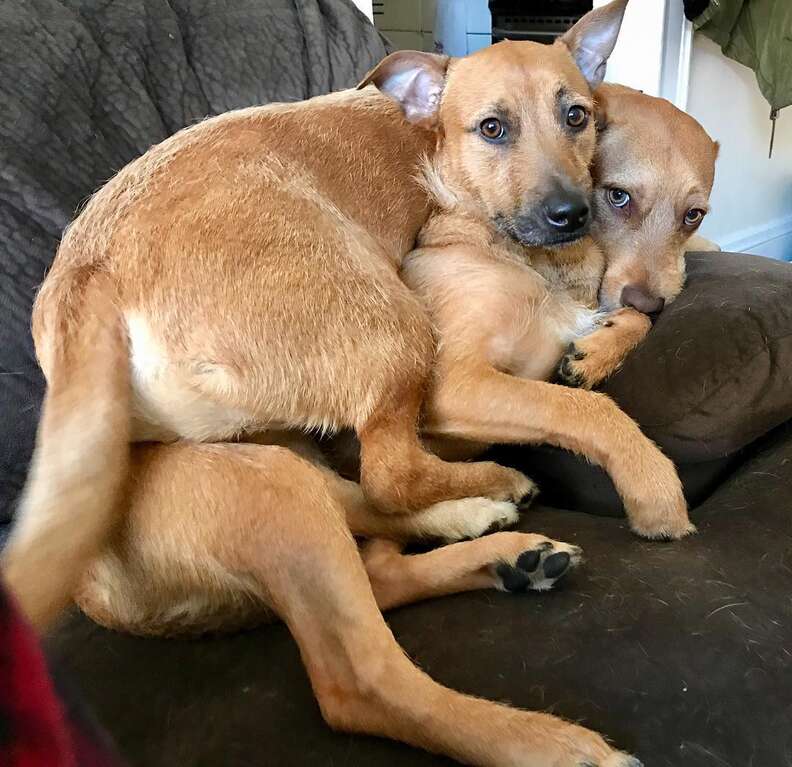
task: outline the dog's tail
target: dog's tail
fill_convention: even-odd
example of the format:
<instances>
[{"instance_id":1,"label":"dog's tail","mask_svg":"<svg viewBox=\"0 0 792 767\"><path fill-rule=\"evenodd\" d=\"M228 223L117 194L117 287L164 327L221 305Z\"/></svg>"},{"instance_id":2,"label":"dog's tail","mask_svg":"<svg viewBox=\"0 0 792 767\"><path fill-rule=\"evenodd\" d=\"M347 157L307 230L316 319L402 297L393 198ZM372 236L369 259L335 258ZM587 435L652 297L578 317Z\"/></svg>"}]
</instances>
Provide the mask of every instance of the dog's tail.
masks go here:
<instances>
[{"instance_id":1,"label":"dog's tail","mask_svg":"<svg viewBox=\"0 0 792 767\"><path fill-rule=\"evenodd\" d=\"M124 322L117 306L115 286L110 278L93 267L76 266L48 279L37 299L33 323L37 339L37 352L48 382L32 465L14 529L3 556L4 576L26 614L37 629L44 630L67 604L87 567L106 542L115 527L120 490L128 471L130 424L130 379L128 344Z\"/></svg>"}]
</instances>

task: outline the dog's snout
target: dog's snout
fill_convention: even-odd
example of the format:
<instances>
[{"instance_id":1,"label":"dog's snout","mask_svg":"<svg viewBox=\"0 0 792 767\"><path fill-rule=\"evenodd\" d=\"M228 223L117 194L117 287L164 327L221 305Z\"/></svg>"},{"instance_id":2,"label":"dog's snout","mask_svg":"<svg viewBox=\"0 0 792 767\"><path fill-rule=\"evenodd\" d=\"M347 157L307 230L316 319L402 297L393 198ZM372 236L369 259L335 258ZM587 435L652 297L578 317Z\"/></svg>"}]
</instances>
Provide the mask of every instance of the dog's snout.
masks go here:
<instances>
[{"instance_id":1,"label":"dog's snout","mask_svg":"<svg viewBox=\"0 0 792 767\"><path fill-rule=\"evenodd\" d=\"M628 285L623 288L621 295L621 304L627 307L631 307L644 314L651 315L659 314L664 307L665 302L664 298L652 294L645 288L638 285Z\"/></svg>"},{"instance_id":2,"label":"dog's snout","mask_svg":"<svg viewBox=\"0 0 792 767\"><path fill-rule=\"evenodd\" d=\"M545 198L544 203L545 214L548 222L556 231L567 233L574 233L585 227L588 221L589 211L588 201L581 193L574 191L557 191Z\"/></svg>"}]
</instances>

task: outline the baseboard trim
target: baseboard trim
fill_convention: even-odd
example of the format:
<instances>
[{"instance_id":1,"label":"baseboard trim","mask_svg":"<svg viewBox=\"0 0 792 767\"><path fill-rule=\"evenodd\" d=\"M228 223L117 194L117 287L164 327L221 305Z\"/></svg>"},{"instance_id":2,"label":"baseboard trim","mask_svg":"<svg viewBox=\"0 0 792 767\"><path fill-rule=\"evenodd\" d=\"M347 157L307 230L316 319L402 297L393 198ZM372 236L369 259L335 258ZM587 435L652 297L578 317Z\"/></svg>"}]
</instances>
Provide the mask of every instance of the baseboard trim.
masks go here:
<instances>
[{"instance_id":1,"label":"baseboard trim","mask_svg":"<svg viewBox=\"0 0 792 767\"><path fill-rule=\"evenodd\" d=\"M769 251L773 253L783 253L786 260L792 260L792 214L762 225L746 228L736 232L724 239L716 238L717 242L724 251L745 252ZM782 255L775 255L777 259ZM788 238L789 244L785 242Z\"/></svg>"}]
</instances>

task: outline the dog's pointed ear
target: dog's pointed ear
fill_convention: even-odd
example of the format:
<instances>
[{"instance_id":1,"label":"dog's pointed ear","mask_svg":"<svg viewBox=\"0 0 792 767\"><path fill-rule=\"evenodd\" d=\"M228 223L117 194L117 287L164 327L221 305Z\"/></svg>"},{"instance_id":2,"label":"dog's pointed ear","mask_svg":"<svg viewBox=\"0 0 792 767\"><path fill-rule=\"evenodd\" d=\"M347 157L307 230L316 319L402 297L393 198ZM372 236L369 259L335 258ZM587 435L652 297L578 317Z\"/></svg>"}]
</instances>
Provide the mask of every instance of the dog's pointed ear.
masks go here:
<instances>
[{"instance_id":1,"label":"dog's pointed ear","mask_svg":"<svg viewBox=\"0 0 792 767\"><path fill-rule=\"evenodd\" d=\"M385 58L358 84L358 90L372 83L382 92L400 104L408 121L428 127L434 127L437 122L437 115L444 86L449 57L440 55L416 51L396 51Z\"/></svg>"},{"instance_id":2,"label":"dog's pointed ear","mask_svg":"<svg viewBox=\"0 0 792 767\"><path fill-rule=\"evenodd\" d=\"M570 51L577 65L592 88L597 87L604 79L607 61L615 46L628 0L614 0L610 3L587 13L559 39Z\"/></svg>"}]
</instances>

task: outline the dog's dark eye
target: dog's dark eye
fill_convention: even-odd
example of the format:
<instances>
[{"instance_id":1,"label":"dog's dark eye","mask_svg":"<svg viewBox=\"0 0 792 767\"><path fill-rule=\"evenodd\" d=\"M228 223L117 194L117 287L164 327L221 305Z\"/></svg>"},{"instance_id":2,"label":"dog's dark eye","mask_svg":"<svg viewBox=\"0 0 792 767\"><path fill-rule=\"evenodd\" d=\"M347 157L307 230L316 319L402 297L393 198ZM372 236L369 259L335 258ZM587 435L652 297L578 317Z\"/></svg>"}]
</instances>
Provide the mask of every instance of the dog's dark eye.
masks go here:
<instances>
[{"instance_id":1,"label":"dog's dark eye","mask_svg":"<svg viewBox=\"0 0 792 767\"><path fill-rule=\"evenodd\" d=\"M492 117L494 118L487 118L480 123L479 130L483 137L491 141L496 141L504 138L506 132L505 128L499 119Z\"/></svg>"},{"instance_id":2,"label":"dog's dark eye","mask_svg":"<svg viewBox=\"0 0 792 767\"><path fill-rule=\"evenodd\" d=\"M618 208L624 208L631 200L629 193L624 190L616 188L610 188L607 193L608 200L613 207Z\"/></svg>"},{"instance_id":3,"label":"dog's dark eye","mask_svg":"<svg viewBox=\"0 0 792 767\"><path fill-rule=\"evenodd\" d=\"M688 226L694 226L698 224L703 218L705 214L705 210L693 208L688 210L686 214L684 219L684 223Z\"/></svg>"},{"instance_id":4,"label":"dog's dark eye","mask_svg":"<svg viewBox=\"0 0 792 767\"><path fill-rule=\"evenodd\" d=\"M582 129L588 124L588 113L584 107L578 106L571 106L568 111L566 121L568 126L577 129Z\"/></svg>"}]
</instances>

